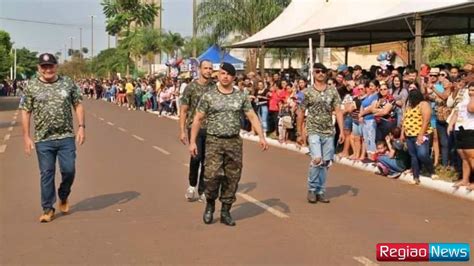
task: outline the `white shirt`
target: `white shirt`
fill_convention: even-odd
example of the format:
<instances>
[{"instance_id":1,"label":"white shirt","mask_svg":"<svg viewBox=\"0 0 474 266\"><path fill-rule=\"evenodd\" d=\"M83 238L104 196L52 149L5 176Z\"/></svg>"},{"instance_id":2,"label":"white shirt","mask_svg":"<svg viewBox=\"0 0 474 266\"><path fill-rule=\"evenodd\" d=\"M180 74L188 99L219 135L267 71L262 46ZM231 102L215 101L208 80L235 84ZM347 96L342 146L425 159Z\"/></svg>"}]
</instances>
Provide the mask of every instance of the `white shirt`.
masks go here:
<instances>
[{"instance_id":1,"label":"white shirt","mask_svg":"<svg viewBox=\"0 0 474 266\"><path fill-rule=\"evenodd\" d=\"M455 130L459 132L461 126L466 130L474 130L474 114L467 111L467 107L470 101L469 90L465 90L464 92L462 101L458 104L456 108L458 112L458 117L455 126Z\"/></svg>"}]
</instances>

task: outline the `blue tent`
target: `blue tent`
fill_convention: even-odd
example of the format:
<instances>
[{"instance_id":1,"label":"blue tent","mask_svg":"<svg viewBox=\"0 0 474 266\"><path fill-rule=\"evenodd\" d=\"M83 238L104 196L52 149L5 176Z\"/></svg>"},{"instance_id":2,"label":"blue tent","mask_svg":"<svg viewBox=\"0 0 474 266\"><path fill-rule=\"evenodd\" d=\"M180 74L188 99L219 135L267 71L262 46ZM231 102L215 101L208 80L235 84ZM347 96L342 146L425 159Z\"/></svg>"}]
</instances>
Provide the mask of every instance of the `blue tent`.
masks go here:
<instances>
[{"instance_id":1,"label":"blue tent","mask_svg":"<svg viewBox=\"0 0 474 266\"><path fill-rule=\"evenodd\" d=\"M213 64L218 66L213 68L217 69L219 64L222 62L226 62L234 65L234 67L238 70L243 70L243 67L244 61L232 56L228 52L224 52L218 45L215 44L210 47L202 54L198 57L198 60L202 60L206 59L212 62Z\"/></svg>"}]
</instances>

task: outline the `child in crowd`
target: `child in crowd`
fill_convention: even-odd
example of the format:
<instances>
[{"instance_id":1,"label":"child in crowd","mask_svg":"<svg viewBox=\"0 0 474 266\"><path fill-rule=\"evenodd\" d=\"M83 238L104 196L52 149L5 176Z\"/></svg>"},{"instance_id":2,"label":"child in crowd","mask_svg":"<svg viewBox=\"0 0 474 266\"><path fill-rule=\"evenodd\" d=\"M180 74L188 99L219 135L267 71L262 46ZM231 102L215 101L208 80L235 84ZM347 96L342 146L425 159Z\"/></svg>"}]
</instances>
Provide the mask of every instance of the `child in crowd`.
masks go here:
<instances>
[{"instance_id":1,"label":"child in crowd","mask_svg":"<svg viewBox=\"0 0 474 266\"><path fill-rule=\"evenodd\" d=\"M401 133L401 129L398 127L396 127L391 130L391 132L387 135L384 143L388 149L388 153L385 155L378 156L377 161L377 167L379 170L379 174L386 176L390 178L398 178L402 172L409 168L410 158L408 153L406 144L400 140ZM377 146L377 150L380 148Z\"/></svg>"}]
</instances>

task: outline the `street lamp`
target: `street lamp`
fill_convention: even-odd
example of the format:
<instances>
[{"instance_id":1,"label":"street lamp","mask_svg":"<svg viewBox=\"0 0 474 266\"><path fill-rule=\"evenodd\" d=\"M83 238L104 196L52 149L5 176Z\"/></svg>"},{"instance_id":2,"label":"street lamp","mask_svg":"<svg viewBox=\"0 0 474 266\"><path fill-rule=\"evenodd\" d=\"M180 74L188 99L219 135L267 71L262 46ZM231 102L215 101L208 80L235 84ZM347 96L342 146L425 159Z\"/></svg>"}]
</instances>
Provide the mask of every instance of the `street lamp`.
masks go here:
<instances>
[{"instance_id":1,"label":"street lamp","mask_svg":"<svg viewBox=\"0 0 474 266\"><path fill-rule=\"evenodd\" d=\"M70 41L70 45L71 57L72 59L73 52L74 54L73 47L73 41L74 37L71 36L69 37Z\"/></svg>"},{"instance_id":2,"label":"street lamp","mask_svg":"<svg viewBox=\"0 0 474 266\"><path fill-rule=\"evenodd\" d=\"M93 29L94 17L97 17L93 15L89 16L91 17L91 58L93 58L94 54L94 34Z\"/></svg>"}]
</instances>

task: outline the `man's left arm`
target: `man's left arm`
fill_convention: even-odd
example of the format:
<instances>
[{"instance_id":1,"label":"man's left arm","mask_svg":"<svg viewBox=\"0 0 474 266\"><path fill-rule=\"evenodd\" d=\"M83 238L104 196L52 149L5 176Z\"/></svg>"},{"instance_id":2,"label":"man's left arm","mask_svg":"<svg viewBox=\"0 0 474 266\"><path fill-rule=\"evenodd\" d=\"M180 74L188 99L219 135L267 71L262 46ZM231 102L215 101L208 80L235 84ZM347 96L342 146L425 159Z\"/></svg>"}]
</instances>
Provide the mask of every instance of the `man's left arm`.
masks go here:
<instances>
[{"instance_id":1,"label":"man's left arm","mask_svg":"<svg viewBox=\"0 0 474 266\"><path fill-rule=\"evenodd\" d=\"M333 101L333 107L335 111L336 119L341 134L339 134L339 138L338 142L341 143L343 143L345 138L343 137L345 137L343 133L344 127L344 114L342 109L341 108L341 100L336 90L334 88L333 93L334 96Z\"/></svg>"},{"instance_id":2,"label":"man's left arm","mask_svg":"<svg viewBox=\"0 0 474 266\"><path fill-rule=\"evenodd\" d=\"M77 144L82 145L85 141L85 116L84 107L82 103L82 96L80 90L75 84L73 89L71 97L72 101L78 122L78 129L76 135L76 140Z\"/></svg>"}]
</instances>

